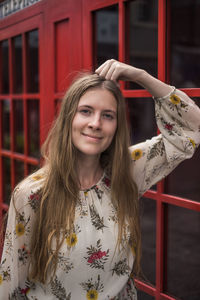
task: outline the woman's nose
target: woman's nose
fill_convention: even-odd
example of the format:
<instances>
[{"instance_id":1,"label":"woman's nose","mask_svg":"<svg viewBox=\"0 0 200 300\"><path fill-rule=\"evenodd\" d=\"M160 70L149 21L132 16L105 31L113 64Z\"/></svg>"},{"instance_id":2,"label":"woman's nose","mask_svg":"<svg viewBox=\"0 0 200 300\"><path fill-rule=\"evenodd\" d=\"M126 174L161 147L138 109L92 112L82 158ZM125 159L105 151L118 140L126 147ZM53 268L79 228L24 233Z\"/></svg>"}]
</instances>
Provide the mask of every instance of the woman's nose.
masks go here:
<instances>
[{"instance_id":1,"label":"woman's nose","mask_svg":"<svg viewBox=\"0 0 200 300\"><path fill-rule=\"evenodd\" d=\"M100 129L101 125L101 117L98 115L94 115L91 119L88 125L90 128L96 129Z\"/></svg>"}]
</instances>

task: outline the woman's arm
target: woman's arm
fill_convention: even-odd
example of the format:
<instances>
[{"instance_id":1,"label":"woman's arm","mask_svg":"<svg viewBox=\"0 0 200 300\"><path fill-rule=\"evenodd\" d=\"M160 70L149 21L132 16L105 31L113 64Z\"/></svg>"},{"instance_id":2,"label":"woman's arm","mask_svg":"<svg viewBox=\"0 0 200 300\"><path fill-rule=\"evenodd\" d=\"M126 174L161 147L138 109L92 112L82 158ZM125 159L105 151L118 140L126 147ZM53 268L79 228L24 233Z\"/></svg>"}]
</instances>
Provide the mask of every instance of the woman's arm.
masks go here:
<instances>
[{"instance_id":1,"label":"woman's arm","mask_svg":"<svg viewBox=\"0 0 200 300\"><path fill-rule=\"evenodd\" d=\"M158 98L165 96L171 92L172 91L172 87L157 79L152 76L142 69L136 68L132 66L119 62L113 59L107 61L98 68L95 72L101 76L114 81L116 82L119 80L132 81L137 83L142 86L151 93L152 96Z\"/></svg>"},{"instance_id":2,"label":"woman's arm","mask_svg":"<svg viewBox=\"0 0 200 300\"><path fill-rule=\"evenodd\" d=\"M130 147L130 152L132 157L133 165L132 171L134 180L136 181L139 191L140 196L153 185L166 176L181 162L186 159L191 158L200 143L200 110L190 98L183 92L160 81L153 77L143 70L118 62L114 60L110 60L101 65L96 71L99 75L117 82L117 80L127 80L136 82L140 84L144 87L154 96L156 117L157 124L161 133L160 135L144 142Z\"/></svg>"}]
</instances>

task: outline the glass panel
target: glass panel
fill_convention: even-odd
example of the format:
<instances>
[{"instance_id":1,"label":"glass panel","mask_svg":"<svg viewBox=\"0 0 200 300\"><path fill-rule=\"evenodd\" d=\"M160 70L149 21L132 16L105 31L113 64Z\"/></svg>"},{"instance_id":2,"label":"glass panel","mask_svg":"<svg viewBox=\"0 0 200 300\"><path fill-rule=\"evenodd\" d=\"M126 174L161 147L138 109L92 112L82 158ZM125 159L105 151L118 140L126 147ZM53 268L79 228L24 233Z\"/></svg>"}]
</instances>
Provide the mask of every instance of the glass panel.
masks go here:
<instances>
[{"instance_id":1,"label":"glass panel","mask_svg":"<svg viewBox=\"0 0 200 300\"><path fill-rule=\"evenodd\" d=\"M138 300L154 300L155 298L147 294L142 291L138 290Z\"/></svg>"},{"instance_id":2,"label":"glass panel","mask_svg":"<svg viewBox=\"0 0 200 300\"><path fill-rule=\"evenodd\" d=\"M8 41L9 40L6 40L1 42L1 61L2 65L0 66L1 70L0 69L1 79L1 90L0 92L3 94L8 94L9 92L9 53L8 46L9 48Z\"/></svg>"},{"instance_id":3,"label":"glass panel","mask_svg":"<svg viewBox=\"0 0 200 300\"><path fill-rule=\"evenodd\" d=\"M157 127L154 115L155 115L154 103L152 98L128 98L126 99L128 106L128 118L130 122L131 140L132 144L136 144L144 141L156 135L157 133Z\"/></svg>"},{"instance_id":4,"label":"glass panel","mask_svg":"<svg viewBox=\"0 0 200 300\"><path fill-rule=\"evenodd\" d=\"M27 35L27 91L30 93L34 93L39 92L39 60L38 41L38 30L33 30L35 31L28 32Z\"/></svg>"},{"instance_id":5,"label":"glass panel","mask_svg":"<svg viewBox=\"0 0 200 300\"><path fill-rule=\"evenodd\" d=\"M13 104L14 122L14 151L21 153L24 153L24 138L23 119L23 101L21 100L13 100Z\"/></svg>"},{"instance_id":6,"label":"glass panel","mask_svg":"<svg viewBox=\"0 0 200 300\"><path fill-rule=\"evenodd\" d=\"M158 49L157 47L158 25L158 0L137 0L128 2L126 8L126 42L127 40L126 49L126 62L136 67L144 69L152 75L157 77L157 53ZM128 83L126 87L136 89L141 89L142 87L134 83Z\"/></svg>"},{"instance_id":7,"label":"glass panel","mask_svg":"<svg viewBox=\"0 0 200 300\"><path fill-rule=\"evenodd\" d=\"M2 125L2 148L6 149L10 149L10 102L7 98L6 100L1 101L2 109L2 121L1 119Z\"/></svg>"},{"instance_id":8,"label":"glass panel","mask_svg":"<svg viewBox=\"0 0 200 300\"><path fill-rule=\"evenodd\" d=\"M169 204L168 209L168 253L167 274L165 290L169 293L183 300L196 300L200 299L200 286L199 282L200 260L200 245L199 241L200 233L200 213L183 208L173 206Z\"/></svg>"},{"instance_id":9,"label":"glass panel","mask_svg":"<svg viewBox=\"0 0 200 300\"><path fill-rule=\"evenodd\" d=\"M13 39L13 78L13 92L16 93L22 93L22 87L23 89L22 82L22 36L18 36L14 38Z\"/></svg>"},{"instance_id":10,"label":"glass panel","mask_svg":"<svg viewBox=\"0 0 200 300\"><path fill-rule=\"evenodd\" d=\"M94 56L95 60L94 62L94 66L95 68L104 62L108 59L115 58L113 59L118 59L118 5L114 5L99 10L94 13L95 27Z\"/></svg>"},{"instance_id":11,"label":"glass panel","mask_svg":"<svg viewBox=\"0 0 200 300\"><path fill-rule=\"evenodd\" d=\"M24 162L16 160L14 161L15 167L15 185L19 183L24 177Z\"/></svg>"},{"instance_id":12,"label":"glass panel","mask_svg":"<svg viewBox=\"0 0 200 300\"><path fill-rule=\"evenodd\" d=\"M11 163L9 158L5 157L2 158L3 168L3 197L4 203L8 204L10 203L11 191Z\"/></svg>"},{"instance_id":13,"label":"glass panel","mask_svg":"<svg viewBox=\"0 0 200 300\"><path fill-rule=\"evenodd\" d=\"M35 157L39 157L40 149L39 150L40 146L39 140L40 142L39 127L39 101L37 100L29 100L27 101L28 117L28 154Z\"/></svg>"},{"instance_id":14,"label":"glass panel","mask_svg":"<svg viewBox=\"0 0 200 300\"><path fill-rule=\"evenodd\" d=\"M31 174L35 172L39 169L39 166L29 164L28 167L28 174Z\"/></svg>"},{"instance_id":15,"label":"glass panel","mask_svg":"<svg viewBox=\"0 0 200 300\"><path fill-rule=\"evenodd\" d=\"M178 0L170 1L170 5L169 14L170 24L168 24L167 28L170 28L170 39L169 43L170 51L170 83L178 87L187 87L191 88L200 86L200 20L199 16L200 12L200 1L196 1L186 0L182 1Z\"/></svg>"},{"instance_id":16,"label":"glass panel","mask_svg":"<svg viewBox=\"0 0 200 300\"><path fill-rule=\"evenodd\" d=\"M196 151L196 152L192 158L188 160L186 160L182 163L169 175L165 181L165 192L171 194L185 198L187 198L200 202L200 175L199 168L196 166L200 166L200 146ZM200 108L200 98L195 98L195 102Z\"/></svg>"},{"instance_id":17,"label":"glass panel","mask_svg":"<svg viewBox=\"0 0 200 300\"><path fill-rule=\"evenodd\" d=\"M141 208L141 220L142 242L142 262L141 260L142 274L144 275L144 279L145 281L150 282L155 285L155 274L156 268L155 270L156 252L156 203L154 200L146 198L142 198L140 202ZM148 299L150 298L145 298Z\"/></svg>"}]
</instances>

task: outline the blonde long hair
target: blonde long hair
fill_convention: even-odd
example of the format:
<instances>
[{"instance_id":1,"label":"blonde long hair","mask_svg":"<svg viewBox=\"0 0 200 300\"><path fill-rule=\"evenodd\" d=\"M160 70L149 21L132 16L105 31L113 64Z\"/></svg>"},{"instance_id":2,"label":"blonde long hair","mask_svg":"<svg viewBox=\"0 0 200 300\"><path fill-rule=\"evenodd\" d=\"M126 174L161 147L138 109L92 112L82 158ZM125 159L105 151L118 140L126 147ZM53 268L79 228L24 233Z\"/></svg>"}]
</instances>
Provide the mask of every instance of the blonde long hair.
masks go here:
<instances>
[{"instance_id":1,"label":"blonde long hair","mask_svg":"<svg viewBox=\"0 0 200 300\"><path fill-rule=\"evenodd\" d=\"M111 185L111 198L117 209L119 224L118 245L122 242L125 224L126 219L128 222L131 235L130 243L134 250L136 256L134 265L137 272L139 268L141 247L137 188L131 175L130 164L130 155L128 150L129 144L129 135L127 126L124 99L120 90L114 82L100 77L95 74L88 74L76 79L67 92L63 99L60 112L52 127L42 148L42 153L48 168L47 176L42 191L40 207L37 213L34 232L32 237L31 252L30 279L35 281L46 282L49 274L55 275L58 259L59 250L65 238L66 231L73 232L75 209L77 202L79 190L77 175L75 171L76 153L75 147L73 146L71 133L72 122L76 112L79 100L84 93L90 89L105 89L111 92L114 96L117 102L117 127L115 135L110 146L101 156L100 160L102 167L107 169L110 173ZM52 251L52 244L53 240L55 244L55 251Z\"/></svg>"}]
</instances>

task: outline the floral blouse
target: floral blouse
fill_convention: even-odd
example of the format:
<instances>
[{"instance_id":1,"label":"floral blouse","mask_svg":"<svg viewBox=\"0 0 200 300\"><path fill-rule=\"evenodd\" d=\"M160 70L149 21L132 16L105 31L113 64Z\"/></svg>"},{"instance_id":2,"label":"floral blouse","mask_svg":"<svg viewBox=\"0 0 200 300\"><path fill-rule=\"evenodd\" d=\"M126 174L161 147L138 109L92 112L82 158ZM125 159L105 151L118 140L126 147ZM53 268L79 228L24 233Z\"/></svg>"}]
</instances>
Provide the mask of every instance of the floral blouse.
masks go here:
<instances>
[{"instance_id":1,"label":"floral blouse","mask_svg":"<svg viewBox=\"0 0 200 300\"><path fill-rule=\"evenodd\" d=\"M42 187L45 177L44 167L24 180L16 187L10 204L8 221L0 270L0 300L15 299L28 299L41 300L45 299L74 300L92 299L97 300L137 300L137 295L131 273L134 261L134 254L132 250L122 248L116 251L116 244L118 231L116 210L111 201L110 194L110 180L105 172L97 184L86 190L80 190L76 208L74 230L71 235L67 235L59 253L56 275L45 284L30 282L27 278L30 253L30 243L32 227L35 219L35 214L40 202L39 192ZM140 144L130 147L130 154L132 158L132 175L138 187L140 197L153 185L166 176L183 160L191 157L200 142L200 110L186 94L172 87L172 92L164 98L155 99L156 118L161 134ZM16 211L13 205L13 196L15 200Z\"/></svg>"}]
</instances>

